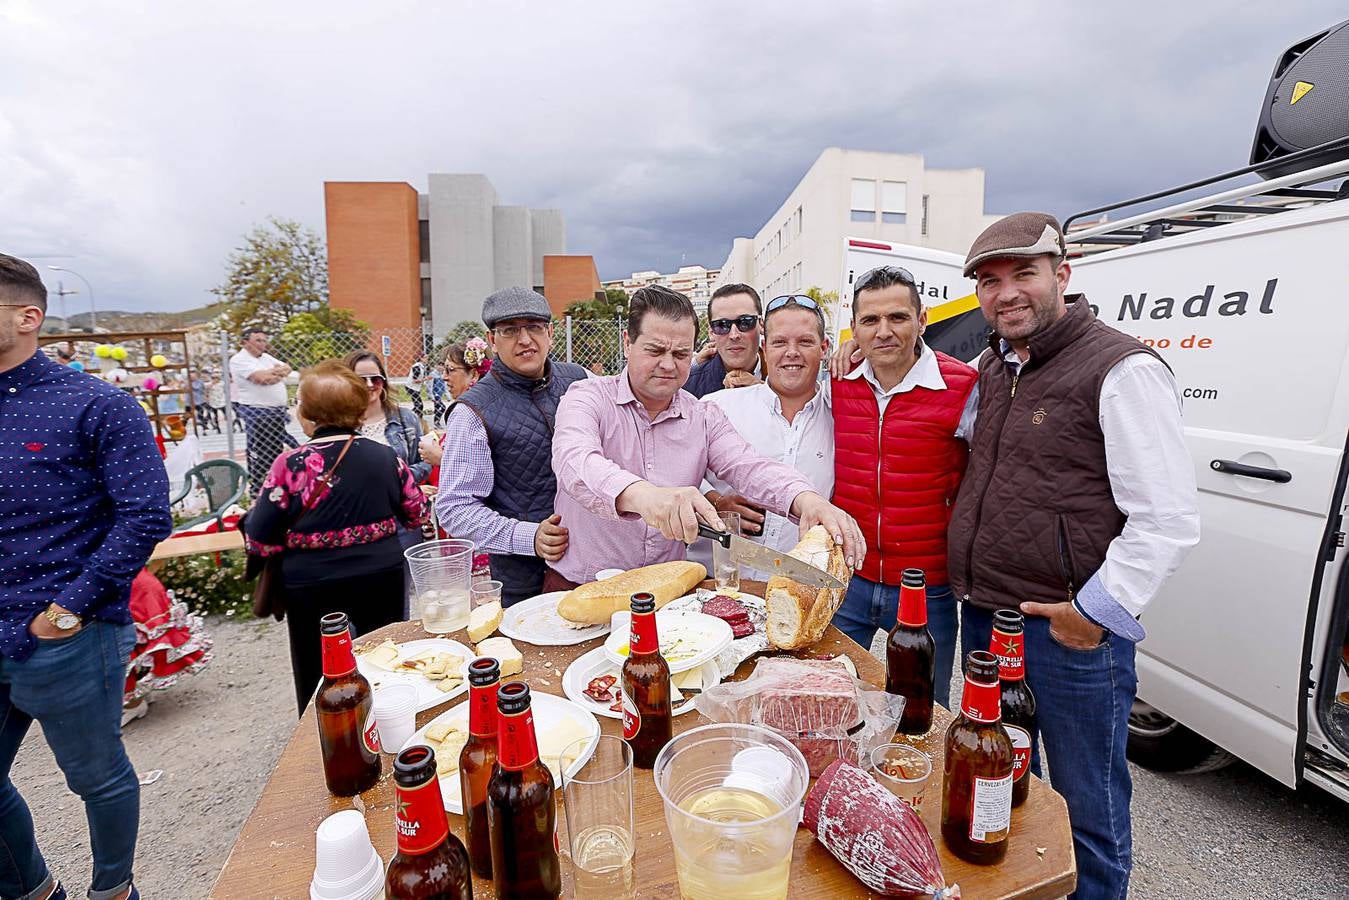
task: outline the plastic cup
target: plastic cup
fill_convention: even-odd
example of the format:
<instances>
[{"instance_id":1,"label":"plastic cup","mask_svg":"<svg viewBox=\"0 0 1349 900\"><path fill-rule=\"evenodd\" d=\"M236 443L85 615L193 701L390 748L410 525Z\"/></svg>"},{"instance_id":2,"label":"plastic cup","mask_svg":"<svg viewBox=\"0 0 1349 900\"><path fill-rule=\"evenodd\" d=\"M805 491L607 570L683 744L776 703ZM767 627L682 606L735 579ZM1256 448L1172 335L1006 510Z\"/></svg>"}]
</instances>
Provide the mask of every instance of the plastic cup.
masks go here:
<instances>
[{"instance_id":1,"label":"plastic cup","mask_svg":"<svg viewBox=\"0 0 1349 900\"><path fill-rule=\"evenodd\" d=\"M476 608L494 602L501 603L503 583L496 580L484 580L473 584L471 590L472 607Z\"/></svg>"},{"instance_id":2,"label":"plastic cup","mask_svg":"<svg viewBox=\"0 0 1349 900\"><path fill-rule=\"evenodd\" d=\"M887 743L873 749L870 758L873 778L888 789L917 812L921 812L924 791L932 773L932 762L928 755L910 745L901 743Z\"/></svg>"},{"instance_id":3,"label":"plastic cup","mask_svg":"<svg viewBox=\"0 0 1349 900\"><path fill-rule=\"evenodd\" d=\"M694 900L742 896L761 898L786 898L793 846L803 798L809 783L809 769L800 751L784 738L770 730L753 725L722 723L695 728L677 735L661 750L653 769L653 778L661 795L675 853L676 868L682 896ZM788 762L784 778L767 786L755 771L767 758L746 757L739 770L734 765L737 756L748 749L769 747Z\"/></svg>"},{"instance_id":4,"label":"plastic cup","mask_svg":"<svg viewBox=\"0 0 1349 900\"><path fill-rule=\"evenodd\" d=\"M415 732L415 718L418 692L413 686L406 684L391 684L378 687L374 692L373 709L379 732L382 749L387 753L396 754Z\"/></svg>"},{"instance_id":5,"label":"plastic cup","mask_svg":"<svg viewBox=\"0 0 1349 900\"><path fill-rule=\"evenodd\" d=\"M602 897L608 900L622 900L632 896L635 889L634 871L635 839L633 796L633 761L631 747L618 736L601 734L588 761L571 775L562 775L564 804L576 895L582 897ZM563 750L563 758L581 756L593 739L584 737Z\"/></svg>"},{"instance_id":6,"label":"plastic cup","mask_svg":"<svg viewBox=\"0 0 1349 900\"><path fill-rule=\"evenodd\" d=\"M717 591L738 592L740 587L740 566L732 557L729 549L714 541L712 545L713 575ZM741 532L741 518L739 513L724 512L719 514L726 531L732 535L739 536Z\"/></svg>"},{"instance_id":7,"label":"plastic cup","mask_svg":"<svg viewBox=\"0 0 1349 900\"><path fill-rule=\"evenodd\" d=\"M405 552L414 587L414 596L411 606L412 617L421 619L424 629L430 633L442 634L464 628L468 625L471 599L472 562L475 546L471 541L460 539L444 539L424 542L408 548Z\"/></svg>"},{"instance_id":8,"label":"plastic cup","mask_svg":"<svg viewBox=\"0 0 1349 900\"><path fill-rule=\"evenodd\" d=\"M310 888L310 900L372 900L382 894L384 886L384 864L371 843L364 816L353 808L339 812L324 819L316 830L316 865Z\"/></svg>"}]
</instances>

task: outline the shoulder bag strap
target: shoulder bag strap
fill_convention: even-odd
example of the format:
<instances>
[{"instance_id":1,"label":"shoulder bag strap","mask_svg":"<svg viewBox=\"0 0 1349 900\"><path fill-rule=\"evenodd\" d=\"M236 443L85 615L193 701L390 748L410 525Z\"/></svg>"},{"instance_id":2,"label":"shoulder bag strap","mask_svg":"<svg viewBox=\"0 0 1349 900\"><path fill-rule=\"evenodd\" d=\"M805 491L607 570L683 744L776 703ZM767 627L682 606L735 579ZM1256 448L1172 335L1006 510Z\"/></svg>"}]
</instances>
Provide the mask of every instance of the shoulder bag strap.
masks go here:
<instances>
[{"instance_id":1,"label":"shoulder bag strap","mask_svg":"<svg viewBox=\"0 0 1349 900\"><path fill-rule=\"evenodd\" d=\"M345 443L332 467L325 472L317 479L323 490L314 492L311 496L309 503L304 505L294 521L290 524L289 529L293 530L300 520L317 505L320 498L325 495L331 487L331 480L357 436L353 434Z\"/></svg>"}]
</instances>

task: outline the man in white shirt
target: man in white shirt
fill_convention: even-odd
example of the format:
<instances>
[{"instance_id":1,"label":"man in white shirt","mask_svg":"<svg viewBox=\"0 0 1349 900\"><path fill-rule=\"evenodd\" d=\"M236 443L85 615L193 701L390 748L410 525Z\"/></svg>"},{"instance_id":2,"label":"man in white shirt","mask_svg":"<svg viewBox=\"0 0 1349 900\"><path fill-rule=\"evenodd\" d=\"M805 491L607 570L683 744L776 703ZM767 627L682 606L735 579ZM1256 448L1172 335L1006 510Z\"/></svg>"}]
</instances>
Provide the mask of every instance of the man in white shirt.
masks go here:
<instances>
[{"instance_id":1,"label":"man in white shirt","mask_svg":"<svg viewBox=\"0 0 1349 900\"><path fill-rule=\"evenodd\" d=\"M243 333L243 348L230 358L229 369L232 384L238 393L236 409L245 427L247 467L251 483L256 487L261 484L274 461L284 448L297 446L296 440L285 431L290 417L287 411L288 397L285 381L292 368L268 354L269 334L260 328L250 328Z\"/></svg>"},{"instance_id":2,"label":"man in white shirt","mask_svg":"<svg viewBox=\"0 0 1349 900\"><path fill-rule=\"evenodd\" d=\"M762 456L793 466L811 481L817 492L828 499L834 488L834 432L828 385L819 383L821 364L828 347L823 316L814 300L805 296L783 296L769 302L764 315L766 382L736 389L725 389L708 394L703 400L720 406L738 431ZM754 506L709 470L704 487L707 499L720 511L741 514L742 534L777 550L790 551L799 540L799 527L783 517ZM768 574L748 570L745 576L766 581Z\"/></svg>"}]
</instances>

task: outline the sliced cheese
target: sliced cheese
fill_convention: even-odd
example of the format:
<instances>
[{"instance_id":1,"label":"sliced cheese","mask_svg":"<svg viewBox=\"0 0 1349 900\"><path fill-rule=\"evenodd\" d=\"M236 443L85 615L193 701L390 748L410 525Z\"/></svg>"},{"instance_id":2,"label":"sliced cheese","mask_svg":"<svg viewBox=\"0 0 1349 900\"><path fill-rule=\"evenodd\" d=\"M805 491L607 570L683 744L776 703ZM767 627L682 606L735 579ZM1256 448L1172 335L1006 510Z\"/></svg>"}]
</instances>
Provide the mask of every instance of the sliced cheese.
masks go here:
<instances>
[{"instance_id":1,"label":"sliced cheese","mask_svg":"<svg viewBox=\"0 0 1349 900\"><path fill-rule=\"evenodd\" d=\"M703 667L699 666L676 674L671 677L673 687L683 690L703 690Z\"/></svg>"},{"instance_id":2,"label":"sliced cheese","mask_svg":"<svg viewBox=\"0 0 1349 900\"><path fill-rule=\"evenodd\" d=\"M576 753L569 754L559 768L559 759L568 746L588 736L590 732L576 719L568 717L551 723L549 727L539 730L537 738L540 757L551 770L559 772L576 759Z\"/></svg>"},{"instance_id":3,"label":"sliced cheese","mask_svg":"<svg viewBox=\"0 0 1349 900\"><path fill-rule=\"evenodd\" d=\"M491 635L499 626L503 618L503 610L500 602L492 602L475 608L471 611L468 627L468 635L471 641L476 644Z\"/></svg>"},{"instance_id":4,"label":"sliced cheese","mask_svg":"<svg viewBox=\"0 0 1349 900\"><path fill-rule=\"evenodd\" d=\"M523 669L523 656L508 637L492 637L477 644L476 651L478 656L485 656L497 659L500 665L500 675L503 679L508 676L521 673Z\"/></svg>"}]
</instances>

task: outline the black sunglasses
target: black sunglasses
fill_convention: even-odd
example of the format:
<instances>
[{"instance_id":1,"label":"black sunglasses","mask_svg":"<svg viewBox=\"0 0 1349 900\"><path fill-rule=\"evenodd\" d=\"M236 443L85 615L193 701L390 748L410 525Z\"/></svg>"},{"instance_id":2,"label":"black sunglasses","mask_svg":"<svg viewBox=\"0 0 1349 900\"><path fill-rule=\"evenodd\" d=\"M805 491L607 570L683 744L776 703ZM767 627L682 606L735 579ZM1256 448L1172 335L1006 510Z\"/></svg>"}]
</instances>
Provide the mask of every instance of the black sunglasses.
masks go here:
<instances>
[{"instance_id":1,"label":"black sunglasses","mask_svg":"<svg viewBox=\"0 0 1349 900\"><path fill-rule=\"evenodd\" d=\"M381 388L385 385L386 381L385 377L381 375L359 375L366 383L368 387L377 387Z\"/></svg>"},{"instance_id":2,"label":"black sunglasses","mask_svg":"<svg viewBox=\"0 0 1349 900\"><path fill-rule=\"evenodd\" d=\"M760 317L756 315L743 315L733 319L725 318L710 320L709 325L711 330L714 334L723 335L729 334L733 325L742 333L747 333L755 329Z\"/></svg>"},{"instance_id":3,"label":"black sunglasses","mask_svg":"<svg viewBox=\"0 0 1349 900\"><path fill-rule=\"evenodd\" d=\"M897 281L912 286L916 286L916 281L912 273L907 269L896 266L881 266L869 270L858 277L854 285L854 293L871 288L873 282L881 280Z\"/></svg>"}]
</instances>

